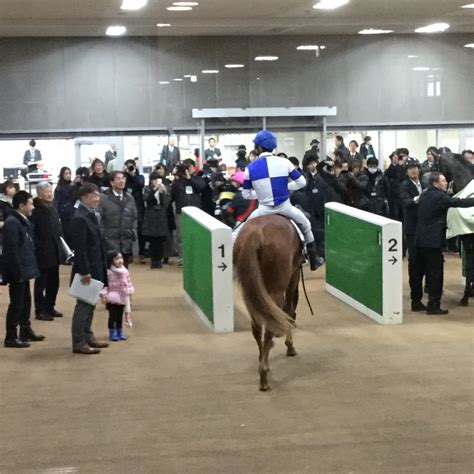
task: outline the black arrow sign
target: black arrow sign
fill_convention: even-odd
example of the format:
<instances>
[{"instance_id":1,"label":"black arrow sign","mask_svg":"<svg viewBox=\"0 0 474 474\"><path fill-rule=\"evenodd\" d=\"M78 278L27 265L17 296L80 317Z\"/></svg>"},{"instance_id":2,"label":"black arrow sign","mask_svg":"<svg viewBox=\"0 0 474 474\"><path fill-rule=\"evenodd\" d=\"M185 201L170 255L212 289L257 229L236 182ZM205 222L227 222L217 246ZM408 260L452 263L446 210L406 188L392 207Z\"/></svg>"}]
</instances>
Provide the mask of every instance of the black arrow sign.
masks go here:
<instances>
[{"instance_id":1,"label":"black arrow sign","mask_svg":"<svg viewBox=\"0 0 474 474\"><path fill-rule=\"evenodd\" d=\"M392 262L392 266L393 265L398 261L396 257L394 255L392 258L387 261Z\"/></svg>"},{"instance_id":2,"label":"black arrow sign","mask_svg":"<svg viewBox=\"0 0 474 474\"><path fill-rule=\"evenodd\" d=\"M222 270L223 273L227 268L227 266L223 261L222 264L219 266L217 267L219 268L223 269Z\"/></svg>"}]
</instances>

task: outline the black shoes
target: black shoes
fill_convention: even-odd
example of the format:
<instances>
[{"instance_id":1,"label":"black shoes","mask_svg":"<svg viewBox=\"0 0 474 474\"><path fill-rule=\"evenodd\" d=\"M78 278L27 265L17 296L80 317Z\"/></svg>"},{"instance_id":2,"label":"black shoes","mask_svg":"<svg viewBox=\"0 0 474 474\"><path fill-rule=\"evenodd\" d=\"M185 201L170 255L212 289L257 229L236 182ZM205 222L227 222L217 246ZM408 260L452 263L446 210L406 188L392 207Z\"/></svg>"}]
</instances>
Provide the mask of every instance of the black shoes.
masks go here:
<instances>
[{"instance_id":1,"label":"black shoes","mask_svg":"<svg viewBox=\"0 0 474 474\"><path fill-rule=\"evenodd\" d=\"M314 271L321 267L324 261L324 260L317 255L316 244L314 241L306 245L307 252L310 264L310 267L311 271Z\"/></svg>"},{"instance_id":2,"label":"black shoes","mask_svg":"<svg viewBox=\"0 0 474 474\"><path fill-rule=\"evenodd\" d=\"M5 340L4 343L4 347L7 348L26 348L30 347L30 344L28 342L22 341L19 339L13 339L11 340Z\"/></svg>"},{"instance_id":3,"label":"black shoes","mask_svg":"<svg viewBox=\"0 0 474 474\"><path fill-rule=\"evenodd\" d=\"M429 315L446 315L450 313L448 312L450 311L439 308L434 308L436 309L427 309L426 314Z\"/></svg>"},{"instance_id":4,"label":"black shoes","mask_svg":"<svg viewBox=\"0 0 474 474\"><path fill-rule=\"evenodd\" d=\"M50 314L55 318L59 318L63 317L63 314L62 313L57 311L53 309L52 313Z\"/></svg>"},{"instance_id":5,"label":"black shoes","mask_svg":"<svg viewBox=\"0 0 474 474\"><path fill-rule=\"evenodd\" d=\"M90 346L86 344L80 348L76 349L73 349L73 353L77 354L92 355L98 354L100 353L100 349L90 347Z\"/></svg>"},{"instance_id":6,"label":"black shoes","mask_svg":"<svg viewBox=\"0 0 474 474\"><path fill-rule=\"evenodd\" d=\"M19 339L23 342L39 342L44 340L46 336L40 335L35 333L31 327L27 327L29 328L20 328L20 335Z\"/></svg>"},{"instance_id":7,"label":"black shoes","mask_svg":"<svg viewBox=\"0 0 474 474\"><path fill-rule=\"evenodd\" d=\"M427 309L427 307L420 301L412 301L411 306L411 311L414 312L426 311Z\"/></svg>"},{"instance_id":8,"label":"black shoes","mask_svg":"<svg viewBox=\"0 0 474 474\"><path fill-rule=\"evenodd\" d=\"M41 312L36 314L36 318L37 320L46 321L53 321L54 319L55 318L51 315L47 314L43 312Z\"/></svg>"}]
</instances>

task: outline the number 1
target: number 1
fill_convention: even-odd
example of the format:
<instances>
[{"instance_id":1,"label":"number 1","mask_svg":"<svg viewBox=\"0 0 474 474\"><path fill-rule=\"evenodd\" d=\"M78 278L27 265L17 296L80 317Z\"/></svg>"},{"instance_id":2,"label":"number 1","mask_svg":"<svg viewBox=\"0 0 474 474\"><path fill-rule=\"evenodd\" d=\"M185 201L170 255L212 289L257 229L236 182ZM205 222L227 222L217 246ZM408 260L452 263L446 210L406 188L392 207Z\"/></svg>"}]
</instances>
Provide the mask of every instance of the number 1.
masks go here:
<instances>
[{"instance_id":1,"label":"number 1","mask_svg":"<svg viewBox=\"0 0 474 474\"><path fill-rule=\"evenodd\" d=\"M222 258L225 258L225 246L224 244L220 246L217 248L221 250Z\"/></svg>"}]
</instances>

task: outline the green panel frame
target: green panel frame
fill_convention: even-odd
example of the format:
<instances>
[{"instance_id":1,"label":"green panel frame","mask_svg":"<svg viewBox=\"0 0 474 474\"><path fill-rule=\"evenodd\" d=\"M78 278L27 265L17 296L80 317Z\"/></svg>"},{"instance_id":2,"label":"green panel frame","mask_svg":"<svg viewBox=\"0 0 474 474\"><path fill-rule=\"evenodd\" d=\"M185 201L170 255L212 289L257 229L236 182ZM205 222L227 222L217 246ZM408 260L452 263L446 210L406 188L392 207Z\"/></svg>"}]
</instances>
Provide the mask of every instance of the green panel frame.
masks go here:
<instances>
[{"instance_id":1,"label":"green panel frame","mask_svg":"<svg viewBox=\"0 0 474 474\"><path fill-rule=\"evenodd\" d=\"M380 226L335 211L330 209L326 209L326 227L325 231L326 251L326 279L327 283L379 314L383 314L383 290L381 230Z\"/></svg>"},{"instance_id":2,"label":"green panel frame","mask_svg":"<svg viewBox=\"0 0 474 474\"><path fill-rule=\"evenodd\" d=\"M184 213L181 215L182 223L183 247L183 258L184 262L183 271L183 275L184 289L204 313L211 323L214 323L213 304L212 261L212 232Z\"/></svg>"}]
</instances>

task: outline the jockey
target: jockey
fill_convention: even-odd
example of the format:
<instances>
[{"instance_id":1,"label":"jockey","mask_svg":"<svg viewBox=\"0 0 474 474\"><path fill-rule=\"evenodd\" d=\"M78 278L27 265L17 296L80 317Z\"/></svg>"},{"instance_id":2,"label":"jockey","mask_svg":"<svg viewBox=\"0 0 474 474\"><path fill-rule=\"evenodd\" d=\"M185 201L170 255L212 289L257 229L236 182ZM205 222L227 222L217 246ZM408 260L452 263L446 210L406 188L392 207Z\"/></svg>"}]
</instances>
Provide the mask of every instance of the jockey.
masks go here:
<instances>
[{"instance_id":1,"label":"jockey","mask_svg":"<svg viewBox=\"0 0 474 474\"><path fill-rule=\"evenodd\" d=\"M310 222L302 212L290 204L289 192L302 188L307 184L304 177L293 165L289 160L273 155L273 151L277 146L276 136L270 131L264 130L258 133L253 141L259 157L247 166L245 171L242 195L247 199L258 199L259 207L249 216L248 220L261 216L273 214L280 214L294 221L301 229L304 234L311 270L315 270L321 265L316 250L316 246Z\"/></svg>"}]
</instances>

